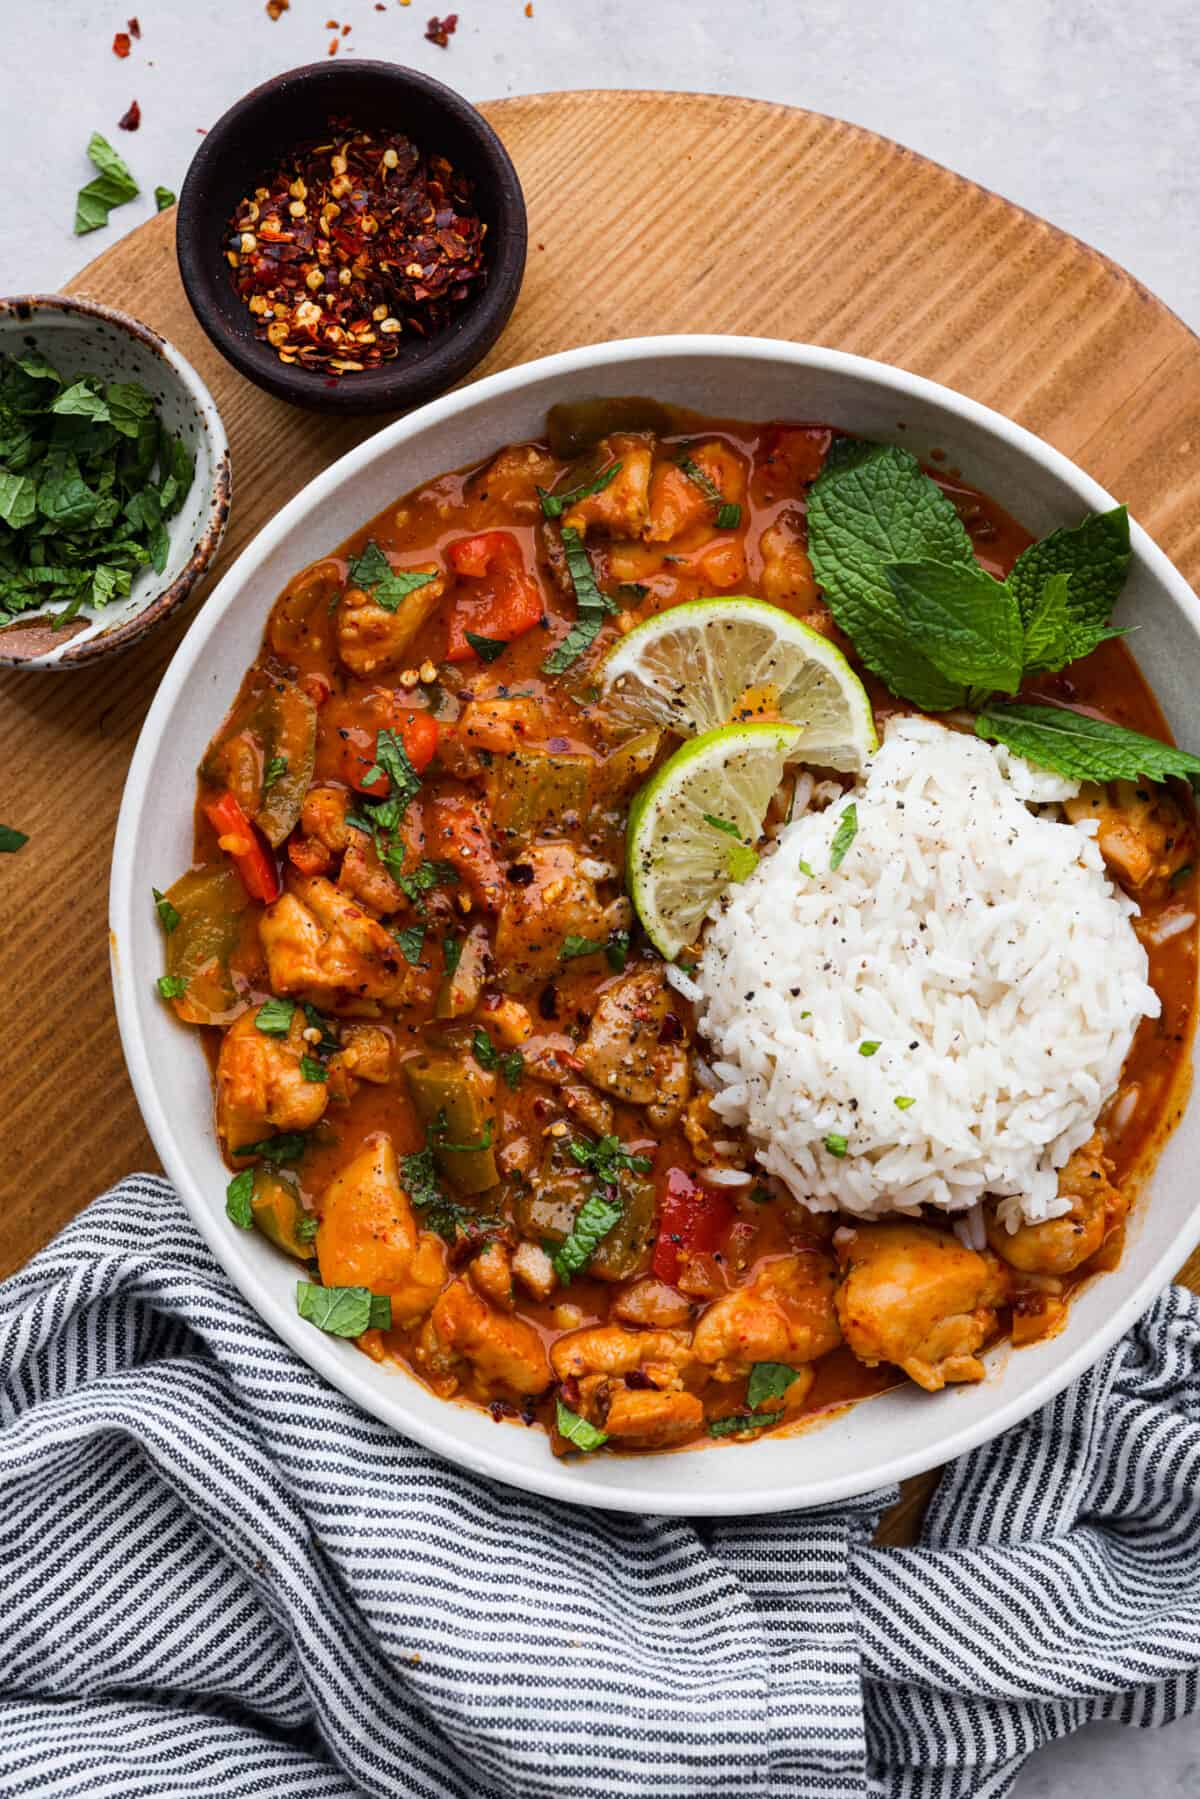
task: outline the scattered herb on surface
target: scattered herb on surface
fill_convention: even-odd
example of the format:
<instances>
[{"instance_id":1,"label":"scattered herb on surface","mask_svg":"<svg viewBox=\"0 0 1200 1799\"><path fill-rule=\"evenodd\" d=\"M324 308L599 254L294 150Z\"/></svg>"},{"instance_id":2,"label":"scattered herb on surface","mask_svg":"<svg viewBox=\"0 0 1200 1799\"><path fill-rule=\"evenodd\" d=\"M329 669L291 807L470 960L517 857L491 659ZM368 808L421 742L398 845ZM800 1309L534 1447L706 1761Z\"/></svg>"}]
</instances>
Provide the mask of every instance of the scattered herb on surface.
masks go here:
<instances>
[{"instance_id":1,"label":"scattered herb on surface","mask_svg":"<svg viewBox=\"0 0 1200 1799\"><path fill-rule=\"evenodd\" d=\"M99 173L80 190L77 196L74 230L78 236L108 225L110 210L131 201L141 191L125 162L101 134L93 133L87 147L87 156Z\"/></svg>"},{"instance_id":2,"label":"scattered herb on surface","mask_svg":"<svg viewBox=\"0 0 1200 1799\"><path fill-rule=\"evenodd\" d=\"M894 1101L896 1108L902 1110L909 1110L916 1102L914 1096L897 1096Z\"/></svg>"},{"instance_id":3,"label":"scattered herb on surface","mask_svg":"<svg viewBox=\"0 0 1200 1799\"><path fill-rule=\"evenodd\" d=\"M845 1135L838 1133L829 1133L824 1139L824 1146L828 1152L836 1158L841 1159L847 1155L848 1141Z\"/></svg>"},{"instance_id":4,"label":"scattered herb on surface","mask_svg":"<svg viewBox=\"0 0 1200 1799\"><path fill-rule=\"evenodd\" d=\"M187 979L182 976L166 974L159 977L156 982L157 989L161 997L167 1000L183 997L187 989Z\"/></svg>"},{"instance_id":5,"label":"scattered herb on surface","mask_svg":"<svg viewBox=\"0 0 1200 1799\"><path fill-rule=\"evenodd\" d=\"M832 840L830 856L830 869L835 871L841 866L857 835L858 825L857 805L854 801L846 806L841 815Z\"/></svg>"},{"instance_id":6,"label":"scattered herb on surface","mask_svg":"<svg viewBox=\"0 0 1200 1799\"><path fill-rule=\"evenodd\" d=\"M310 1002L305 1002L303 1008L307 1027L320 1033L319 1038L314 1044L316 1051L323 1056L336 1052L340 1046L334 1025L327 1019Z\"/></svg>"},{"instance_id":7,"label":"scattered herb on surface","mask_svg":"<svg viewBox=\"0 0 1200 1799\"><path fill-rule=\"evenodd\" d=\"M300 1160L308 1149L308 1138L301 1132L290 1132L277 1135L233 1150L234 1156L238 1158L258 1157L270 1163L277 1165Z\"/></svg>"},{"instance_id":8,"label":"scattered herb on surface","mask_svg":"<svg viewBox=\"0 0 1200 1799\"><path fill-rule=\"evenodd\" d=\"M427 927L422 922L395 932L395 939L406 961L413 966L418 965L424 945Z\"/></svg>"},{"instance_id":9,"label":"scattered herb on surface","mask_svg":"<svg viewBox=\"0 0 1200 1799\"><path fill-rule=\"evenodd\" d=\"M160 185L154 188L154 196L157 211L161 212L168 209L176 203L177 196L170 189Z\"/></svg>"},{"instance_id":10,"label":"scattered herb on surface","mask_svg":"<svg viewBox=\"0 0 1200 1799\"><path fill-rule=\"evenodd\" d=\"M598 634L606 615L616 610L613 601L598 589L588 553L578 532L573 527L563 527L561 532L564 554L577 601L577 616L567 634L542 662L542 673L559 674L574 663L590 646Z\"/></svg>"},{"instance_id":11,"label":"scattered herb on surface","mask_svg":"<svg viewBox=\"0 0 1200 1799\"><path fill-rule=\"evenodd\" d=\"M554 1252L552 1258L555 1270L564 1285L587 1267L595 1250L622 1217L623 1207L619 1201L594 1192L586 1198L575 1217L570 1233Z\"/></svg>"},{"instance_id":12,"label":"scattered herb on surface","mask_svg":"<svg viewBox=\"0 0 1200 1799\"><path fill-rule=\"evenodd\" d=\"M869 1058L874 1056L882 1045L879 1040L863 1040L858 1046L858 1053L860 1057Z\"/></svg>"},{"instance_id":13,"label":"scattered herb on surface","mask_svg":"<svg viewBox=\"0 0 1200 1799\"><path fill-rule=\"evenodd\" d=\"M751 1433L766 1429L778 1423L783 1415L781 1411L776 1413L735 1414L708 1422L708 1434L713 1438Z\"/></svg>"},{"instance_id":14,"label":"scattered herb on surface","mask_svg":"<svg viewBox=\"0 0 1200 1799\"><path fill-rule=\"evenodd\" d=\"M556 1426L558 1433L583 1453L588 1453L601 1447L607 1440L607 1434L593 1426L565 1405L559 1398L556 1402Z\"/></svg>"},{"instance_id":15,"label":"scattered herb on surface","mask_svg":"<svg viewBox=\"0 0 1200 1799\"><path fill-rule=\"evenodd\" d=\"M152 893L157 913L164 930L169 936L177 928L180 922L180 914L170 900L158 888L152 888Z\"/></svg>"},{"instance_id":16,"label":"scattered herb on surface","mask_svg":"<svg viewBox=\"0 0 1200 1799\"><path fill-rule=\"evenodd\" d=\"M444 1191L439 1180L432 1147L428 1142L422 1150L401 1157L401 1178L411 1203L421 1214L421 1224L450 1243L455 1243L460 1231L476 1238L482 1232L495 1228L496 1220L481 1215L448 1196Z\"/></svg>"},{"instance_id":17,"label":"scattered herb on surface","mask_svg":"<svg viewBox=\"0 0 1200 1799\"><path fill-rule=\"evenodd\" d=\"M256 1015L255 1022L256 1029L265 1035L278 1036L287 1036L296 1010L296 1003L291 999L272 996L261 1005Z\"/></svg>"},{"instance_id":18,"label":"scattered herb on surface","mask_svg":"<svg viewBox=\"0 0 1200 1799\"><path fill-rule=\"evenodd\" d=\"M252 1199L254 1180L254 1171L248 1167L234 1176L227 1185L225 1209L228 1218L239 1228L249 1230L254 1226Z\"/></svg>"},{"instance_id":19,"label":"scattered herb on surface","mask_svg":"<svg viewBox=\"0 0 1200 1799\"><path fill-rule=\"evenodd\" d=\"M446 974L451 976L455 973L461 959L463 944L463 938L449 936L445 936L442 940L443 961Z\"/></svg>"},{"instance_id":20,"label":"scattered herb on surface","mask_svg":"<svg viewBox=\"0 0 1200 1799\"><path fill-rule=\"evenodd\" d=\"M270 790L288 771L289 764L286 756L277 755L271 757L265 765L262 786L262 792L264 797Z\"/></svg>"},{"instance_id":21,"label":"scattered herb on surface","mask_svg":"<svg viewBox=\"0 0 1200 1799\"><path fill-rule=\"evenodd\" d=\"M431 583L436 577L434 573L393 569L386 555L374 540L369 540L363 551L349 562L349 580L352 585L368 593L374 602L388 612L396 612L409 594Z\"/></svg>"},{"instance_id":22,"label":"scattered herb on surface","mask_svg":"<svg viewBox=\"0 0 1200 1799\"><path fill-rule=\"evenodd\" d=\"M508 646L506 640L492 638L466 629L464 635L466 641L484 663L490 664L496 660Z\"/></svg>"},{"instance_id":23,"label":"scattered herb on surface","mask_svg":"<svg viewBox=\"0 0 1200 1799\"><path fill-rule=\"evenodd\" d=\"M623 1173L648 1173L652 1166L651 1158L629 1151L615 1135L607 1135L593 1142L582 1139L573 1139L569 1146L569 1153L574 1161L594 1175L602 1185L612 1188L618 1187Z\"/></svg>"},{"instance_id":24,"label":"scattered herb on surface","mask_svg":"<svg viewBox=\"0 0 1200 1799\"><path fill-rule=\"evenodd\" d=\"M627 963L630 940L630 933L622 928L611 933L605 947L605 957L610 967L616 972L623 972Z\"/></svg>"},{"instance_id":25,"label":"scattered herb on surface","mask_svg":"<svg viewBox=\"0 0 1200 1799\"><path fill-rule=\"evenodd\" d=\"M399 733L384 727L376 734L376 762L362 777L363 785L377 786L386 775L389 783L389 795L377 800L364 795L365 812L361 814L347 813L347 824L372 835L378 857L386 864L392 859L403 860L402 847L393 843L393 837L411 802L420 790L421 781L412 765Z\"/></svg>"},{"instance_id":26,"label":"scattered herb on surface","mask_svg":"<svg viewBox=\"0 0 1200 1799\"><path fill-rule=\"evenodd\" d=\"M815 878L815 872L807 861L800 859L797 864L798 872L799 872L810 878Z\"/></svg>"},{"instance_id":27,"label":"scattered herb on surface","mask_svg":"<svg viewBox=\"0 0 1200 1799\"><path fill-rule=\"evenodd\" d=\"M302 1054L299 1065L301 1074L304 1081L310 1083L325 1083L328 1079L328 1071L322 1063L308 1054Z\"/></svg>"},{"instance_id":28,"label":"scattered herb on surface","mask_svg":"<svg viewBox=\"0 0 1200 1799\"><path fill-rule=\"evenodd\" d=\"M293 1231L296 1241L302 1244L308 1244L314 1241L318 1230L320 1221L315 1213L302 1211L295 1220Z\"/></svg>"},{"instance_id":29,"label":"scattered herb on surface","mask_svg":"<svg viewBox=\"0 0 1200 1799\"><path fill-rule=\"evenodd\" d=\"M747 1401L753 1411L765 1400L781 1397L796 1379L798 1374L796 1369L778 1362L761 1362L753 1365L747 1385Z\"/></svg>"},{"instance_id":30,"label":"scattered herb on surface","mask_svg":"<svg viewBox=\"0 0 1200 1799\"><path fill-rule=\"evenodd\" d=\"M541 488L537 488L543 514L548 519L559 519L566 510L585 498L599 493L609 486L620 472L623 465L618 459L595 477L561 493L551 493Z\"/></svg>"},{"instance_id":31,"label":"scattered herb on surface","mask_svg":"<svg viewBox=\"0 0 1200 1799\"><path fill-rule=\"evenodd\" d=\"M756 868L760 858L757 850L753 846L742 842L738 827L729 821L713 815L703 814L704 823L735 840L725 850L726 870L731 880L738 882L745 880Z\"/></svg>"},{"instance_id":32,"label":"scattered herb on surface","mask_svg":"<svg viewBox=\"0 0 1200 1799\"><path fill-rule=\"evenodd\" d=\"M424 896L438 886L450 886L458 884L460 878L456 869L449 862L425 859L414 870L396 876L397 885L416 907L419 912L424 911Z\"/></svg>"},{"instance_id":33,"label":"scattered herb on surface","mask_svg":"<svg viewBox=\"0 0 1200 1799\"><path fill-rule=\"evenodd\" d=\"M17 853L29 840L28 834L8 825L0 825L0 853Z\"/></svg>"},{"instance_id":34,"label":"scattered herb on surface","mask_svg":"<svg viewBox=\"0 0 1200 1799\"><path fill-rule=\"evenodd\" d=\"M358 1338L368 1329L387 1330L391 1328L391 1301L389 1297L372 1294L366 1287L327 1287L301 1280L296 1287L297 1312L305 1319L328 1334L348 1338Z\"/></svg>"}]
</instances>

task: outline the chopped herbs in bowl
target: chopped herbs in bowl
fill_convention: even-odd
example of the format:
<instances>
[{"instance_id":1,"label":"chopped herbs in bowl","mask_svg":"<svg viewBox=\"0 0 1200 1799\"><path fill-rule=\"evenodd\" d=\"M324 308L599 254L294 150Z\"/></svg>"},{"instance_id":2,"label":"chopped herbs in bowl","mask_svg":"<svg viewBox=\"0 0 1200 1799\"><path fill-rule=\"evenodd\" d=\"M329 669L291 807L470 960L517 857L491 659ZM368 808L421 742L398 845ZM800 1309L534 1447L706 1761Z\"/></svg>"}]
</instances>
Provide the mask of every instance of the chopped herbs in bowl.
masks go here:
<instances>
[{"instance_id":1,"label":"chopped herbs in bowl","mask_svg":"<svg viewBox=\"0 0 1200 1799\"><path fill-rule=\"evenodd\" d=\"M179 354L139 322L97 304L55 295L0 300L0 664L76 668L137 640L159 619L179 605L216 553L228 514L230 486L228 451L221 421L206 387Z\"/></svg>"}]
</instances>

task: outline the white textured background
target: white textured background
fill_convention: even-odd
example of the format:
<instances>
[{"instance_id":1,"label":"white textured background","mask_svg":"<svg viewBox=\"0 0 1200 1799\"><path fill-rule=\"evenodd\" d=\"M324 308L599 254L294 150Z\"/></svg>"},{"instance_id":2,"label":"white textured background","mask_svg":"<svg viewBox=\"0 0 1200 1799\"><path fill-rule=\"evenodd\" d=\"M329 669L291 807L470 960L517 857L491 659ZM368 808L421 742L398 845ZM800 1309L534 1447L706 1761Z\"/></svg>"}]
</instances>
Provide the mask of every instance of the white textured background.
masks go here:
<instances>
[{"instance_id":1,"label":"white textured background","mask_svg":"<svg viewBox=\"0 0 1200 1799\"><path fill-rule=\"evenodd\" d=\"M835 114L884 133L974 178L1108 252L1200 330L1200 13L1192 0L830 0L534 0L534 18L524 17L523 0L459 0L460 25L447 51L422 39L431 0L375 11L374 0L299 0L274 24L259 0L0 0L0 160L7 177L0 215L0 289L49 290L151 212L155 184L178 190L202 128L249 87L289 66L326 56L331 16L353 25L338 54L389 57L429 71L476 99L555 88L656 87L744 93ZM1098 1728L1035 1756L1018 1781L1016 1799L1200 1799L1200 1719L1152 1736ZM74 193L91 174L83 149L93 128L118 145L148 196L114 213L111 228L77 241L71 234ZM136 6L144 35L124 62L111 54L112 36ZM144 114L139 133L119 133L115 123L135 96Z\"/></svg>"}]
</instances>

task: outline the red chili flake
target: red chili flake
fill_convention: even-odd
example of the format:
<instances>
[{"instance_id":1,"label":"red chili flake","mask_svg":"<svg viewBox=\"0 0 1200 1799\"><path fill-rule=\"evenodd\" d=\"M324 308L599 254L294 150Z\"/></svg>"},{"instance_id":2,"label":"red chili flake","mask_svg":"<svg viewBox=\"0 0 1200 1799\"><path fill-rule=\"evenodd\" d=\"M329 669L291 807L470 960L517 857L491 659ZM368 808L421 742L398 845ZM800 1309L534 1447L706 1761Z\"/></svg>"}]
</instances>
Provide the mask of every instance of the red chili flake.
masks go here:
<instances>
[{"instance_id":1,"label":"red chili flake","mask_svg":"<svg viewBox=\"0 0 1200 1799\"><path fill-rule=\"evenodd\" d=\"M386 7L383 0L375 0L374 10L382 12L386 11Z\"/></svg>"},{"instance_id":2,"label":"red chili flake","mask_svg":"<svg viewBox=\"0 0 1200 1799\"><path fill-rule=\"evenodd\" d=\"M138 17L135 16L128 19L127 24L128 30L131 36L135 39L140 39L142 34Z\"/></svg>"},{"instance_id":3,"label":"red chili flake","mask_svg":"<svg viewBox=\"0 0 1200 1799\"><path fill-rule=\"evenodd\" d=\"M427 41L444 48L448 47L450 36L455 33L458 23L458 13L452 13L439 20L435 15L429 19L424 35Z\"/></svg>"},{"instance_id":4,"label":"red chili flake","mask_svg":"<svg viewBox=\"0 0 1200 1799\"><path fill-rule=\"evenodd\" d=\"M328 54L332 56L337 54L341 40L337 36L331 40L328 49Z\"/></svg>"},{"instance_id":5,"label":"red chili flake","mask_svg":"<svg viewBox=\"0 0 1200 1799\"><path fill-rule=\"evenodd\" d=\"M112 47L113 53L119 58L123 59L129 57L131 50L131 42L130 35L125 32L117 32L114 36Z\"/></svg>"},{"instance_id":6,"label":"red chili flake","mask_svg":"<svg viewBox=\"0 0 1200 1799\"><path fill-rule=\"evenodd\" d=\"M231 219L225 252L238 293L256 320L256 334L273 346L282 361L333 375L353 374L396 357L404 339L431 336L450 323L458 307L486 281L484 250L486 227L474 209L472 184L443 157L422 152L401 133L352 131L346 122L334 120L331 139L301 145L242 200Z\"/></svg>"},{"instance_id":7,"label":"red chili flake","mask_svg":"<svg viewBox=\"0 0 1200 1799\"><path fill-rule=\"evenodd\" d=\"M141 108L135 97L124 115L118 120L118 128L127 131L135 131L139 128L141 120Z\"/></svg>"},{"instance_id":8,"label":"red chili flake","mask_svg":"<svg viewBox=\"0 0 1200 1799\"><path fill-rule=\"evenodd\" d=\"M265 9L271 21L277 21L284 12L290 9L290 0L267 0Z\"/></svg>"},{"instance_id":9,"label":"red chili flake","mask_svg":"<svg viewBox=\"0 0 1200 1799\"><path fill-rule=\"evenodd\" d=\"M524 14L526 18L532 19L534 15L534 11L533 0L527 0L524 9Z\"/></svg>"},{"instance_id":10,"label":"red chili flake","mask_svg":"<svg viewBox=\"0 0 1200 1799\"><path fill-rule=\"evenodd\" d=\"M348 23L342 26L342 33L343 37L349 34L352 29L352 25Z\"/></svg>"}]
</instances>

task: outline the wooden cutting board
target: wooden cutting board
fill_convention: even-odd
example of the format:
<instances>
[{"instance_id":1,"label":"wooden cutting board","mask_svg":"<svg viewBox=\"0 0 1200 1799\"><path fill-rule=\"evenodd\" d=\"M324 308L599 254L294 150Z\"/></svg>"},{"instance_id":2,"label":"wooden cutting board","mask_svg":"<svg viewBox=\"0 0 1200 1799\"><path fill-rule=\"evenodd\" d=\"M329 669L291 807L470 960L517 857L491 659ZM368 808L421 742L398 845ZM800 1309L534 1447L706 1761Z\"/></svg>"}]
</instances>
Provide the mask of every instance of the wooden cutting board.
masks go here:
<instances>
[{"instance_id":1,"label":"wooden cutting board","mask_svg":"<svg viewBox=\"0 0 1200 1799\"><path fill-rule=\"evenodd\" d=\"M1200 343L1171 312L1111 261L1021 209L895 144L840 121L767 103L692 94L584 92L501 100L483 108L512 153L529 203L530 251L525 287L511 324L479 374L578 344L650 333L743 333L814 342L877 357L939 380L1004 412L1055 444L1126 502L1191 582L1200 585ZM75 675L0 671L0 820L30 833L26 849L1 861L0 1275L21 1264L99 1190L130 1170L158 1166L126 1079L111 1002L106 941L106 890L113 829L128 761L148 702L187 621L173 622L112 664ZM226 423L235 468L233 516L214 578L303 483L386 420L338 422L295 411L257 391L224 364L195 323L176 274L172 210L102 252L71 288L140 316L180 348L208 381ZM921 1489L887 1534L901 1535ZM1200 1288L1200 1255L1183 1275Z\"/></svg>"}]
</instances>

